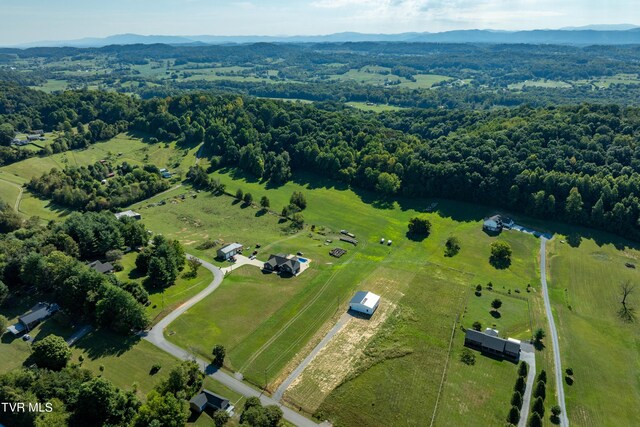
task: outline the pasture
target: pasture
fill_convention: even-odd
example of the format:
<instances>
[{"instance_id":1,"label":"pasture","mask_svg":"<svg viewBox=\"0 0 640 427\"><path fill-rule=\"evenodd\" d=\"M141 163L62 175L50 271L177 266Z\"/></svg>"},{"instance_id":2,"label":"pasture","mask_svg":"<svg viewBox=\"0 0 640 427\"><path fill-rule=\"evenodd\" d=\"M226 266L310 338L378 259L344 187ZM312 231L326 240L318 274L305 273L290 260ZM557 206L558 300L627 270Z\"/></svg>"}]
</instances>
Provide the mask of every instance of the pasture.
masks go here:
<instances>
[{"instance_id":1,"label":"pasture","mask_svg":"<svg viewBox=\"0 0 640 427\"><path fill-rule=\"evenodd\" d=\"M590 233L592 238L581 239L578 247L571 247L564 236L559 236L550 243L550 296L554 305L556 320L562 353L562 368L572 368L574 372L572 385L565 381L566 404L570 423L583 426L634 426L640 418L640 384L637 379L640 368L640 333L636 324L624 322L616 313L621 306L620 285L624 280L636 285L636 292L629 297L629 304L636 309L640 308L639 278L637 269L626 268L625 263L637 264L640 257L637 247L621 239L602 233ZM616 398L602 398L614 394Z\"/></svg>"},{"instance_id":2,"label":"pasture","mask_svg":"<svg viewBox=\"0 0 640 427\"><path fill-rule=\"evenodd\" d=\"M349 102L345 105L358 109L366 111L372 111L376 113L386 111L397 111L403 108L395 106L386 104L372 104L364 102Z\"/></svg>"}]
</instances>

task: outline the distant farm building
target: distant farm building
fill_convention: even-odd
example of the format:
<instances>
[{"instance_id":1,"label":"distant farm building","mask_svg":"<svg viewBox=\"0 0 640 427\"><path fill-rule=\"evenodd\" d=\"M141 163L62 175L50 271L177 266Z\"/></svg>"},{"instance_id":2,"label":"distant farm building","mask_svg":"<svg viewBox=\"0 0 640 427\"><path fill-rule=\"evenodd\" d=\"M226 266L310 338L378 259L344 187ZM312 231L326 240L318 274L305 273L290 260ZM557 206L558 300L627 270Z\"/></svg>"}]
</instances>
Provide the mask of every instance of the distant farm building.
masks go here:
<instances>
[{"instance_id":1,"label":"distant farm building","mask_svg":"<svg viewBox=\"0 0 640 427\"><path fill-rule=\"evenodd\" d=\"M263 270L274 272L282 272L293 275L298 275L301 271L301 263L298 257L292 256L288 256L284 254L277 254L275 255L270 255L268 261L264 263Z\"/></svg>"},{"instance_id":2,"label":"distant farm building","mask_svg":"<svg viewBox=\"0 0 640 427\"><path fill-rule=\"evenodd\" d=\"M501 357L517 361L519 359L520 349L520 341L511 338L505 339L498 336L498 331L489 328L485 333L471 329L467 329L465 337L465 345L472 348L479 350L483 353L490 355Z\"/></svg>"},{"instance_id":3,"label":"distant farm building","mask_svg":"<svg viewBox=\"0 0 640 427\"><path fill-rule=\"evenodd\" d=\"M27 140L22 140L18 138L14 138L12 141L12 144L16 146L24 146L29 144L31 142Z\"/></svg>"},{"instance_id":4,"label":"distant farm building","mask_svg":"<svg viewBox=\"0 0 640 427\"><path fill-rule=\"evenodd\" d=\"M351 310L371 315L374 313L378 306L380 301L380 297L372 292L360 291L355 294L355 296L350 300L349 306Z\"/></svg>"},{"instance_id":5,"label":"distant farm building","mask_svg":"<svg viewBox=\"0 0 640 427\"><path fill-rule=\"evenodd\" d=\"M196 395L189 401L190 409L194 412L198 414L206 411L215 412L220 410L228 412L232 412L233 408L228 399L218 395L208 390L204 389L200 393Z\"/></svg>"},{"instance_id":6,"label":"distant farm building","mask_svg":"<svg viewBox=\"0 0 640 427\"><path fill-rule=\"evenodd\" d=\"M106 274L110 273L114 271L114 266L110 263L109 262L103 263L101 261L97 260L92 262L88 264L89 267L99 273Z\"/></svg>"},{"instance_id":7,"label":"distant farm building","mask_svg":"<svg viewBox=\"0 0 640 427\"><path fill-rule=\"evenodd\" d=\"M36 135L40 136L44 135L44 130L40 129L36 130L31 130L30 133L32 135Z\"/></svg>"},{"instance_id":8,"label":"distant farm building","mask_svg":"<svg viewBox=\"0 0 640 427\"><path fill-rule=\"evenodd\" d=\"M124 218L125 217L132 218L138 220L142 219L141 218L141 214L136 212L132 210L129 210L121 212L115 214L116 219Z\"/></svg>"},{"instance_id":9,"label":"distant farm building","mask_svg":"<svg viewBox=\"0 0 640 427\"><path fill-rule=\"evenodd\" d=\"M228 260L232 257L242 252L243 245L236 243L231 243L217 250L217 257L222 260Z\"/></svg>"},{"instance_id":10,"label":"distant farm building","mask_svg":"<svg viewBox=\"0 0 640 427\"><path fill-rule=\"evenodd\" d=\"M52 304L41 302L31 308L29 312L19 317L18 322L6 329L14 335L18 335L21 333L29 331L38 324L52 315L59 310L59 306L56 304Z\"/></svg>"},{"instance_id":11,"label":"distant farm building","mask_svg":"<svg viewBox=\"0 0 640 427\"><path fill-rule=\"evenodd\" d=\"M172 177L172 173L165 168L163 168L159 170L160 174L163 178L170 178Z\"/></svg>"},{"instance_id":12,"label":"distant farm building","mask_svg":"<svg viewBox=\"0 0 640 427\"><path fill-rule=\"evenodd\" d=\"M340 233L349 237L354 238L356 237L355 234L352 233L346 230L341 230Z\"/></svg>"},{"instance_id":13,"label":"distant farm building","mask_svg":"<svg viewBox=\"0 0 640 427\"><path fill-rule=\"evenodd\" d=\"M28 135L27 138L28 141L31 141L44 140L44 137L43 137L39 135Z\"/></svg>"}]
</instances>

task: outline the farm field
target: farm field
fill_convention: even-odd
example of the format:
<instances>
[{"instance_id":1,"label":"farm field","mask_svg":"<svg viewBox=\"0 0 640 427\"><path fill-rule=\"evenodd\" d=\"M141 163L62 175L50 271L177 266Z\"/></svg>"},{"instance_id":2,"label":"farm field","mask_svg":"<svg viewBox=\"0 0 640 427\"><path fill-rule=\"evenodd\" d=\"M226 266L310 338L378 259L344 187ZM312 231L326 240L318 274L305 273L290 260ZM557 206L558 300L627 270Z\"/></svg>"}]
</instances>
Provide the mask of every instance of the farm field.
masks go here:
<instances>
[{"instance_id":1,"label":"farm field","mask_svg":"<svg viewBox=\"0 0 640 427\"><path fill-rule=\"evenodd\" d=\"M361 110L368 111L378 112L389 111L397 111L402 109L402 107L392 106L394 105L380 104L374 104L370 105L369 103L363 102L349 102L345 104L347 105Z\"/></svg>"},{"instance_id":2,"label":"farm field","mask_svg":"<svg viewBox=\"0 0 640 427\"><path fill-rule=\"evenodd\" d=\"M636 285L636 292L629 297L629 303L633 308L640 305L637 283L639 282L637 270L625 267L625 263L637 264L640 257L640 251L628 242L610 235L591 232L590 237L581 239L578 247L571 247L562 235L550 242L550 295L554 308L560 342L563 368L572 368L574 372L572 385L565 381L566 404L570 423L583 426L611 426L634 425L640 417L640 409L636 403L640 400L640 385L637 380L640 369L639 347L640 337L637 326L626 323L618 317L617 312L621 306L620 283L627 280ZM606 348L606 358L601 357L596 348ZM614 392L616 398L601 398Z\"/></svg>"}]
</instances>

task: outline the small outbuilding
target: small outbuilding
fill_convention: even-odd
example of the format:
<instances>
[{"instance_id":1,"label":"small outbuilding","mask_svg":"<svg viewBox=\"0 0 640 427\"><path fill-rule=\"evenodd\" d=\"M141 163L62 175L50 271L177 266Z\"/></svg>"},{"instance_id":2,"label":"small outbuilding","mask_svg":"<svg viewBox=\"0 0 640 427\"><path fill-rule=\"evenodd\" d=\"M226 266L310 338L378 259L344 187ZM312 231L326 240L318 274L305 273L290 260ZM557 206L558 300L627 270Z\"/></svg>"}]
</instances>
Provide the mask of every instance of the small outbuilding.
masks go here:
<instances>
[{"instance_id":1,"label":"small outbuilding","mask_svg":"<svg viewBox=\"0 0 640 427\"><path fill-rule=\"evenodd\" d=\"M380 296L368 291L358 291L351 300L349 304L349 308L354 311L355 311L370 315L374 313L378 306L380 301Z\"/></svg>"},{"instance_id":2,"label":"small outbuilding","mask_svg":"<svg viewBox=\"0 0 640 427\"><path fill-rule=\"evenodd\" d=\"M134 218L132 219L140 220L141 218L141 214L136 212L132 210L128 210L126 211L120 212L115 214L116 219L119 219L125 217Z\"/></svg>"},{"instance_id":3,"label":"small outbuilding","mask_svg":"<svg viewBox=\"0 0 640 427\"><path fill-rule=\"evenodd\" d=\"M212 412L215 412L219 410L230 412L234 407L230 404L229 400L206 389L203 389L200 393L196 395L189 401L190 409L194 412L198 414L208 410Z\"/></svg>"},{"instance_id":4,"label":"small outbuilding","mask_svg":"<svg viewBox=\"0 0 640 427\"><path fill-rule=\"evenodd\" d=\"M231 243L217 250L217 257L222 260L228 260L232 257L242 252L243 245L236 243Z\"/></svg>"}]
</instances>

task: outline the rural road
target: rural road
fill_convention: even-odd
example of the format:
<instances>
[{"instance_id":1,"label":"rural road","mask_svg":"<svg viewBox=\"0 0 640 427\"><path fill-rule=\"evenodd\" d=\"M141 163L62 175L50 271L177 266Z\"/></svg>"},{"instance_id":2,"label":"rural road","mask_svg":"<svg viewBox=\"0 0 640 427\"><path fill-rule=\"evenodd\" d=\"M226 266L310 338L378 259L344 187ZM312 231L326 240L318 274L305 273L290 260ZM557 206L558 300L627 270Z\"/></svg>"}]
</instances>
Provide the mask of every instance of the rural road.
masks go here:
<instances>
[{"instance_id":1,"label":"rural road","mask_svg":"<svg viewBox=\"0 0 640 427\"><path fill-rule=\"evenodd\" d=\"M523 404L520 415L520 419L517 427L526 427L529 414L530 404L533 387L536 374L535 349L527 343L523 346L521 346L520 361L525 361L528 365L528 376L527 376L525 393L523 397Z\"/></svg>"},{"instance_id":2,"label":"rural road","mask_svg":"<svg viewBox=\"0 0 640 427\"><path fill-rule=\"evenodd\" d=\"M272 397L279 402L287 389L304 370L313 359L329 342L342 328L348 322L351 317L350 313L344 313L340 318L336 324L325 336L315 348L310 353L292 372L280 385Z\"/></svg>"},{"instance_id":3,"label":"rural road","mask_svg":"<svg viewBox=\"0 0 640 427\"><path fill-rule=\"evenodd\" d=\"M563 427L568 427L569 423L566 411L563 374L561 363L560 350L557 331L554 320L549 297L548 292L546 268L546 247L547 239L544 237L540 237L540 266L541 282L546 313L548 319L554 357L555 375L558 403L562 411L560 418L560 425Z\"/></svg>"},{"instance_id":4,"label":"rural road","mask_svg":"<svg viewBox=\"0 0 640 427\"><path fill-rule=\"evenodd\" d=\"M166 327L186 311L209 295L218 288L224 277L222 270L208 262L198 258L202 262L202 266L206 268L213 273L214 277L211 283L202 291L181 305L165 317L152 328L142 334L143 338L163 350L182 360L194 360L194 356L190 354L185 350L167 341L164 336L164 331ZM263 405L276 405L280 407L286 420L300 427L315 427L319 425L299 413L281 405L275 400L261 393L257 390L230 375L211 366L210 362L195 357L196 362L206 374L236 392L248 397L254 396L259 397ZM187 254L188 257L196 258L191 255Z\"/></svg>"}]
</instances>

